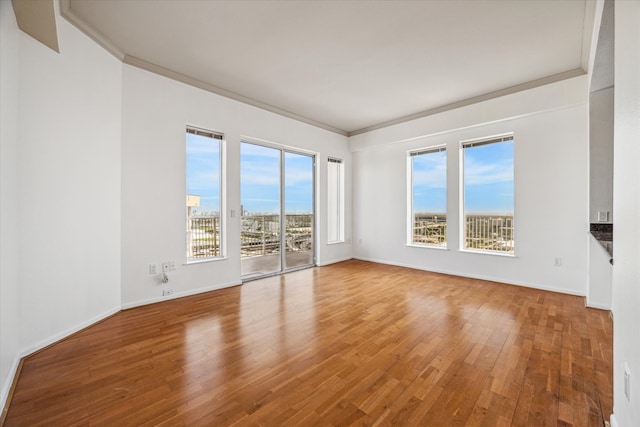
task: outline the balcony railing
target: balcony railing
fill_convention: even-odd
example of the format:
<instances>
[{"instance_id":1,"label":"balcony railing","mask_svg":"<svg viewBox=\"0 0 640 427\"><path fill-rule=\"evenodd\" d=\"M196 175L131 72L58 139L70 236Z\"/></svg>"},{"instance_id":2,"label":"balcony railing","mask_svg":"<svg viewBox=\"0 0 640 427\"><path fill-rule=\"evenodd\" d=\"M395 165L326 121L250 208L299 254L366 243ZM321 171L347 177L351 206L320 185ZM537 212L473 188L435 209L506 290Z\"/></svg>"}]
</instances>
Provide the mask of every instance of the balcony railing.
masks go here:
<instances>
[{"instance_id":1,"label":"balcony railing","mask_svg":"<svg viewBox=\"0 0 640 427\"><path fill-rule=\"evenodd\" d=\"M241 253L242 257L280 253L280 215L242 215L241 244ZM187 234L188 235L187 253L188 259L201 259L221 256L220 220L219 216L196 216L189 218ZM285 220L285 243L287 252L298 252L311 251L313 243L312 236L313 214L287 214Z\"/></svg>"},{"instance_id":2,"label":"balcony railing","mask_svg":"<svg viewBox=\"0 0 640 427\"><path fill-rule=\"evenodd\" d=\"M465 215L464 249L491 251L505 253L513 253L514 249L513 232L513 216L505 215ZM414 221L412 243L436 246L446 246L446 214L418 213L414 215Z\"/></svg>"},{"instance_id":3,"label":"balcony railing","mask_svg":"<svg viewBox=\"0 0 640 427\"><path fill-rule=\"evenodd\" d=\"M188 240L187 249L188 253L187 255L188 259L198 259L216 257L221 256L220 227L220 218L217 216L196 216L188 219L188 228L187 232Z\"/></svg>"},{"instance_id":4,"label":"balcony railing","mask_svg":"<svg viewBox=\"0 0 640 427\"><path fill-rule=\"evenodd\" d=\"M505 253L514 253L513 230L513 216L503 215L466 215L465 220L465 238L464 249L491 251ZM242 215L241 244L241 253L243 257L280 253L280 215ZM199 259L221 256L220 233L220 219L216 216L198 217L189 218L188 239L188 259ZM447 223L445 214L418 213L414 215L413 243L437 246L446 246L446 237ZM285 222L285 243L287 252L296 252L311 251L313 243L312 234L313 214L287 214Z\"/></svg>"},{"instance_id":5,"label":"balcony railing","mask_svg":"<svg viewBox=\"0 0 640 427\"><path fill-rule=\"evenodd\" d=\"M514 249L513 230L513 216L501 215L466 215L465 240L465 249L473 249L493 251L505 253L513 253Z\"/></svg>"},{"instance_id":6,"label":"balcony railing","mask_svg":"<svg viewBox=\"0 0 640 427\"><path fill-rule=\"evenodd\" d=\"M280 215L246 215L242 216L241 243L241 253L242 257L272 254L280 252ZM287 214L285 217L285 236L286 252L292 252L311 251L313 243L312 236L313 214Z\"/></svg>"},{"instance_id":7,"label":"balcony railing","mask_svg":"<svg viewBox=\"0 0 640 427\"><path fill-rule=\"evenodd\" d=\"M414 215L413 239L413 243L418 244L441 246L446 246L446 231L447 227L446 218L446 214L423 214L419 213Z\"/></svg>"}]
</instances>

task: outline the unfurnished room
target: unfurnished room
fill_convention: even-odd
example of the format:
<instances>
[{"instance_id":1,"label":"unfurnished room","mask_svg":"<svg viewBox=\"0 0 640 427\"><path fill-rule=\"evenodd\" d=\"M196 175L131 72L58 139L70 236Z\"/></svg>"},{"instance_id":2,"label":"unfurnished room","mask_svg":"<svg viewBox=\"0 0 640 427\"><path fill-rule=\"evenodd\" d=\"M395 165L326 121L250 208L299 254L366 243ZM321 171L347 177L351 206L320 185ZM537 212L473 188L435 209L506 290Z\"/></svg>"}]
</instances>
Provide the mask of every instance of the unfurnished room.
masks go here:
<instances>
[{"instance_id":1,"label":"unfurnished room","mask_svg":"<svg viewBox=\"0 0 640 427\"><path fill-rule=\"evenodd\" d=\"M640 0L233 1L181 0L0 0L0 426L512 426L637 427L640 423Z\"/></svg>"}]
</instances>

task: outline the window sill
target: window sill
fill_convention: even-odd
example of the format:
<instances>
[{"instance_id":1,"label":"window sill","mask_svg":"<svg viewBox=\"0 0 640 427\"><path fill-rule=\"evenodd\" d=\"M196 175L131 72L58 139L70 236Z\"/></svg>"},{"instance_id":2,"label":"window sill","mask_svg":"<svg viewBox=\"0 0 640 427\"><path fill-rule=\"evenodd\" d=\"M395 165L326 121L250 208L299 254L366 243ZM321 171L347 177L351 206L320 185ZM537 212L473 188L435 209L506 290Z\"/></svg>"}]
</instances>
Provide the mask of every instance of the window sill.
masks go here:
<instances>
[{"instance_id":1,"label":"window sill","mask_svg":"<svg viewBox=\"0 0 640 427\"><path fill-rule=\"evenodd\" d=\"M200 264L212 262L219 261L227 260L227 257L215 257L213 258L200 259L194 260L190 260L186 261L183 265L187 266L190 265Z\"/></svg>"},{"instance_id":2,"label":"window sill","mask_svg":"<svg viewBox=\"0 0 640 427\"><path fill-rule=\"evenodd\" d=\"M495 251L480 250L464 249L459 249L459 252L466 253L478 254L483 255L490 255L502 257L513 258L517 258L517 256L513 253L507 253Z\"/></svg>"},{"instance_id":3,"label":"window sill","mask_svg":"<svg viewBox=\"0 0 640 427\"><path fill-rule=\"evenodd\" d=\"M342 241L334 241L328 242L325 244L329 245L333 245L344 244L347 242L344 240L340 240Z\"/></svg>"},{"instance_id":4,"label":"window sill","mask_svg":"<svg viewBox=\"0 0 640 427\"><path fill-rule=\"evenodd\" d=\"M421 248L426 249L431 249L448 251L450 249L446 246L428 245L422 245L410 243L406 244L407 247Z\"/></svg>"}]
</instances>

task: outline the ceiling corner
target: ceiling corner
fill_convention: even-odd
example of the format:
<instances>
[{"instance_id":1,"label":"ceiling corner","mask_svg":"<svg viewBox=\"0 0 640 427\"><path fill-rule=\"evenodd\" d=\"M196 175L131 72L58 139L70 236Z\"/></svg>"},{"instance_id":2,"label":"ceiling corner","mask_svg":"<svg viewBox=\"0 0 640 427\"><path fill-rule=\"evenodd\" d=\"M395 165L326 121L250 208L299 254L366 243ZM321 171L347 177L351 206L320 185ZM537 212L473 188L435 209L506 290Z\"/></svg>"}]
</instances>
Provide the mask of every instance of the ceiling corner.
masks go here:
<instances>
[{"instance_id":1,"label":"ceiling corner","mask_svg":"<svg viewBox=\"0 0 640 427\"><path fill-rule=\"evenodd\" d=\"M583 35L581 59L581 67L586 73L590 73L592 71L595 58L600 26L604 7L604 0L597 0L593 1L585 1L585 6L583 28Z\"/></svg>"},{"instance_id":2,"label":"ceiling corner","mask_svg":"<svg viewBox=\"0 0 640 427\"><path fill-rule=\"evenodd\" d=\"M94 41L118 59L118 60L123 61L126 54L105 36L97 31L87 24L77 15L75 13L72 8L72 0L60 0L60 12L61 16Z\"/></svg>"},{"instance_id":3,"label":"ceiling corner","mask_svg":"<svg viewBox=\"0 0 640 427\"><path fill-rule=\"evenodd\" d=\"M22 31L49 48L59 53L59 47L55 15L54 0L39 1L17 0L12 0L12 4L18 27Z\"/></svg>"}]
</instances>

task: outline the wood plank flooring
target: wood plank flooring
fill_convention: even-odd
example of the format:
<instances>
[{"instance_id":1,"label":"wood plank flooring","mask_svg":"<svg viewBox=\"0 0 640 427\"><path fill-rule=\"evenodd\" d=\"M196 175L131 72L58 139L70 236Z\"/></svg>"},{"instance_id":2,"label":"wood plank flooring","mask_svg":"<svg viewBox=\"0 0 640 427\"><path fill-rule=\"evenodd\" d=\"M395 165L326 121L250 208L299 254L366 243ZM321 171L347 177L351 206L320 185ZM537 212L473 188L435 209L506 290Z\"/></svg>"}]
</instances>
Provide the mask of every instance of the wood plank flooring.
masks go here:
<instances>
[{"instance_id":1,"label":"wood plank flooring","mask_svg":"<svg viewBox=\"0 0 640 427\"><path fill-rule=\"evenodd\" d=\"M236 287L124 311L26 359L5 420L5 426L285 426L405 425L410 426L602 426L612 411L612 323L608 312L585 308L579 297L353 260L255 281Z\"/></svg>"}]
</instances>

